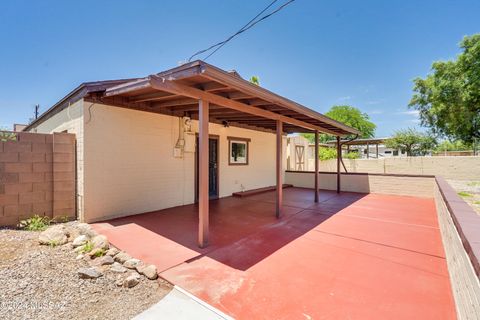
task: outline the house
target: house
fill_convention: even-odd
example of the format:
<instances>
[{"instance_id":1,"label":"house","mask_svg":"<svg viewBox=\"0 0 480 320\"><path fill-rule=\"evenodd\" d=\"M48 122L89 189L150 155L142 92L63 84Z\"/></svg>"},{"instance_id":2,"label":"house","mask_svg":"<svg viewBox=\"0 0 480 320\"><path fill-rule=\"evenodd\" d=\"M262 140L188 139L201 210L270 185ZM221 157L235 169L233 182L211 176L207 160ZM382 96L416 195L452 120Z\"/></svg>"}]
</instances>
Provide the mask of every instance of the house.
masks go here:
<instances>
[{"instance_id":1,"label":"house","mask_svg":"<svg viewBox=\"0 0 480 320\"><path fill-rule=\"evenodd\" d=\"M359 133L354 129L243 79L237 74L228 72L201 61L197 61L142 78L92 82L83 83L26 127L25 131L41 133L66 132L76 134L77 182L77 215L83 221L92 222L199 202L199 245L205 247L208 237L208 200L229 196L236 192L277 185L277 217L282 211L282 182L284 174L285 160L282 152L287 134L297 132L326 133L340 137Z\"/></svg>"}]
</instances>

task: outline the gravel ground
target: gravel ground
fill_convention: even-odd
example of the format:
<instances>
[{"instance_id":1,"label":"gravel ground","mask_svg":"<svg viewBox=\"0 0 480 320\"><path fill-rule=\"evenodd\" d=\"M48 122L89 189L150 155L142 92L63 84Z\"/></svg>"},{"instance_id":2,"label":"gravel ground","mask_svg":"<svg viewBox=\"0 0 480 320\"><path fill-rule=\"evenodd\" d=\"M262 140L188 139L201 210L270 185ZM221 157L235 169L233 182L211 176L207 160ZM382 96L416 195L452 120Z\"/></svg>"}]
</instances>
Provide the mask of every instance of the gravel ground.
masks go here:
<instances>
[{"instance_id":1,"label":"gravel ground","mask_svg":"<svg viewBox=\"0 0 480 320\"><path fill-rule=\"evenodd\" d=\"M0 319L130 319L160 300L171 290L171 285L161 280L149 280L143 276L139 284L131 289L115 286L118 274L108 271L101 278L83 280L76 274L79 267L88 267L88 262L84 260L77 260L70 243L56 247L42 246L38 244L38 232L3 229L0 233Z\"/></svg>"},{"instance_id":2,"label":"gravel ground","mask_svg":"<svg viewBox=\"0 0 480 320\"><path fill-rule=\"evenodd\" d=\"M458 192L467 194L459 195L480 215L480 181L474 180L467 181L461 180L448 180L448 183Z\"/></svg>"}]
</instances>

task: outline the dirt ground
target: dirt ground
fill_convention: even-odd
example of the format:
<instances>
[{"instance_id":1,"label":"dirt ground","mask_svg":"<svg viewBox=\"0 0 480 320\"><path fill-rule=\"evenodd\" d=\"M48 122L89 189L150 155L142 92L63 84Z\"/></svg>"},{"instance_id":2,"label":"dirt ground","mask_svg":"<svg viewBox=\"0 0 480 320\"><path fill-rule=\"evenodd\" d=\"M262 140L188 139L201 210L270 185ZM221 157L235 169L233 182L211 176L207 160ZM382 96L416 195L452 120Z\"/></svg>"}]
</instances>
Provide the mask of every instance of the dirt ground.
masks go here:
<instances>
[{"instance_id":1,"label":"dirt ground","mask_svg":"<svg viewBox=\"0 0 480 320\"><path fill-rule=\"evenodd\" d=\"M448 182L457 192L462 198L464 200L480 215L480 180L448 180Z\"/></svg>"},{"instance_id":2,"label":"dirt ground","mask_svg":"<svg viewBox=\"0 0 480 320\"><path fill-rule=\"evenodd\" d=\"M88 266L88 262L84 260L75 260L76 254L70 244L56 247L42 246L38 244L38 232L34 232L6 229L1 229L0 234L0 319L129 319L145 310L166 295L171 289L170 284L161 280L148 280L144 276L138 285L130 289L116 286L115 281L118 275L108 271L100 278L83 280L76 274L79 268Z\"/></svg>"}]
</instances>

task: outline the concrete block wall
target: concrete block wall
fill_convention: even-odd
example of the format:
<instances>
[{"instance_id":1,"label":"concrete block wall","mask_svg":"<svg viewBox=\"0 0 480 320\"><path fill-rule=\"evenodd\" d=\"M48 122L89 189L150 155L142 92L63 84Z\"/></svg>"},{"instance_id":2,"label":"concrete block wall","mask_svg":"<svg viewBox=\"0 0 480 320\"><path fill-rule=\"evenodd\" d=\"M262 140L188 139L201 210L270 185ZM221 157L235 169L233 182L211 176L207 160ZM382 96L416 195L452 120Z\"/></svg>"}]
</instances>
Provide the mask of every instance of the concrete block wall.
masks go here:
<instances>
[{"instance_id":1,"label":"concrete block wall","mask_svg":"<svg viewBox=\"0 0 480 320\"><path fill-rule=\"evenodd\" d=\"M52 218L65 216L71 218L75 217L75 135L63 133L47 134L41 134L22 132L16 134L16 140L0 141L0 226L9 225L15 225L21 220L36 214Z\"/></svg>"},{"instance_id":2,"label":"concrete block wall","mask_svg":"<svg viewBox=\"0 0 480 320\"><path fill-rule=\"evenodd\" d=\"M426 175L439 175L447 179L470 180L480 180L480 156L447 157L439 156L435 157L394 157L378 159L344 159L344 163L349 173L370 173L393 174ZM336 172L336 159L325 161L320 161L320 171L332 172ZM312 170L312 165L310 165L308 170ZM309 159L310 163L313 163L313 159Z\"/></svg>"},{"instance_id":3,"label":"concrete block wall","mask_svg":"<svg viewBox=\"0 0 480 320\"><path fill-rule=\"evenodd\" d=\"M84 149L84 213L81 220L91 222L163 209L193 203L195 195L195 153L186 151L181 159L174 157L173 150L179 136L179 118L165 115L133 110L95 103L84 112L86 118L83 131ZM221 125L210 123L209 133L218 138L218 163L219 197L231 196L233 192L270 186L275 184L275 165L276 143L275 134L234 127L225 127ZM242 166L228 165L228 136L250 139L249 148L249 164ZM192 132L198 132L198 121L192 120Z\"/></svg>"},{"instance_id":4,"label":"concrete block wall","mask_svg":"<svg viewBox=\"0 0 480 320\"><path fill-rule=\"evenodd\" d=\"M446 182L442 179L437 178L437 183L435 184L434 193L440 229L445 250L447 264L449 272L453 294L456 306L458 319L480 319L480 286L479 279L474 267L474 261L478 270L478 258L475 254L475 248L473 248L475 239L468 236L468 231L472 231L474 236L477 231L475 227L479 225L480 219L472 209L457 196L454 190L450 188ZM462 226L461 219L466 219L467 224ZM462 228L468 228L468 230L462 230Z\"/></svg>"},{"instance_id":5,"label":"concrete block wall","mask_svg":"<svg viewBox=\"0 0 480 320\"><path fill-rule=\"evenodd\" d=\"M367 193L373 193L399 195L426 197L432 197L434 188L434 178L430 176L387 175L381 174L367 174L343 173L341 176L341 191ZM285 176L285 183L292 184L297 187L314 188L314 176L313 172L308 172L286 171ZM329 172L321 172L319 179L319 188L327 190L336 190L336 174Z\"/></svg>"}]
</instances>

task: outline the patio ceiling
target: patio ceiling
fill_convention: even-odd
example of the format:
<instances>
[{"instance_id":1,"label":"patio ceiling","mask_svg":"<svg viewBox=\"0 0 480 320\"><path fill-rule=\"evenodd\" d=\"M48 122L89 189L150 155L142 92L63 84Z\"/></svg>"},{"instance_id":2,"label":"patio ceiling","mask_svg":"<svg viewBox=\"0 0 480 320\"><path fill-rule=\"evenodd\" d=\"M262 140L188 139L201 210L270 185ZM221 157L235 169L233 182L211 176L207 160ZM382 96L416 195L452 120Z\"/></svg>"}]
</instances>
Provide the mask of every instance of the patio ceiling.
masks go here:
<instances>
[{"instance_id":1,"label":"patio ceiling","mask_svg":"<svg viewBox=\"0 0 480 320\"><path fill-rule=\"evenodd\" d=\"M358 134L357 130L327 117L306 107L278 95L241 78L237 73L225 71L202 61L195 61L172 69L143 78L134 80L108 88L105 92L91 93L86 100L133 109L176 116L187 116L198 120L199 100L209 101L209 122L275 133L277 121L282 121L284 133L304 132L313 132L317 131L338 136L343 136L351 134Z\"/></svg>"}]
</instances>

